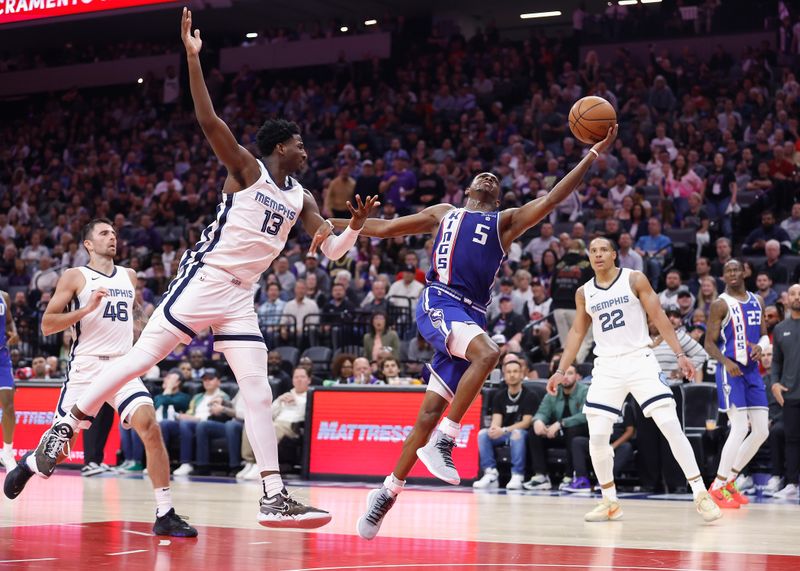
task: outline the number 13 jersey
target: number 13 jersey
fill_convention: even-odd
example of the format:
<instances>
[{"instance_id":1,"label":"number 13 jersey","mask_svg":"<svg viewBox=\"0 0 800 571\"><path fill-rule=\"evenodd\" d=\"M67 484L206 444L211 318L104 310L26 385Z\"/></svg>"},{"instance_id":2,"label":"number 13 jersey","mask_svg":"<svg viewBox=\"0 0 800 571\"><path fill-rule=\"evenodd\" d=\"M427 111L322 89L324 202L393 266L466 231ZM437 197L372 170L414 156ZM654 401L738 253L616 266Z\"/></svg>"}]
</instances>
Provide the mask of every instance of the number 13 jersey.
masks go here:
<instances>
[{"instance_id":1,"label":"number 13 jersey","mask_svg":"<svg viewBox=\"0 0 800 571\"><path fill-rule=\"evenodd\" d=\"M647 317L644 309L630 285L631 269L621 268L617 277L611 285L606 288L598 287L595 277L583 286L586 312L591 316L595 347L594 352L597 357L608 357L626 354L648 347L651 342L648 332Z\"/></svg>"},{"instance_id":2,"label":"number 13 jersey","mask_svg":"<svg viewBox=\"0 0 800 571\"><path fill-rule=\"evenodd\" d=\"M76 310L87 306L93 292L101 287L108 290L109 295L101 299L99 306L73 325L72 357L88 355L110 357L123 355L130 351L133 343L133 328L134 322L133 309L135 292L128 271L117 265L109 276L85 266L77 268L85 278L85 286L71 302L70 310Z\"/></svg>"},{"instance_id":3,"label":"number 13 jersey","mask_svg":"<svg viewBox=\"0 0 800 571\"><path fill-rule=\"evenodd\" d=\"M201 262L224 270L245 283L254 283L279 255L284 248L290 231L299 218L303 205L304 190L300 183L291 177L286 177L286 188L279 188L263 163L258 160L261 173L259 179L249 187L235 193L222 193L222 201L218 206L216 219L203 231L197 244L185 254L181 265L193 262Z\"/></svg>"},{"instance_id":4,"label":"number 13 jersey","mask_svg":"<svg viewBox=\"0 0 800 571\"><path fill-rule=\"evenodd\" d=\"M474 302L486 306L491 299L491 291L495 277L505 256L499 233L500 211L480 212L458 208L448 212L442 220L433 246L431 267L426 277L429 284L436 283L444 284Z\"/></svg>"}]
</instances>

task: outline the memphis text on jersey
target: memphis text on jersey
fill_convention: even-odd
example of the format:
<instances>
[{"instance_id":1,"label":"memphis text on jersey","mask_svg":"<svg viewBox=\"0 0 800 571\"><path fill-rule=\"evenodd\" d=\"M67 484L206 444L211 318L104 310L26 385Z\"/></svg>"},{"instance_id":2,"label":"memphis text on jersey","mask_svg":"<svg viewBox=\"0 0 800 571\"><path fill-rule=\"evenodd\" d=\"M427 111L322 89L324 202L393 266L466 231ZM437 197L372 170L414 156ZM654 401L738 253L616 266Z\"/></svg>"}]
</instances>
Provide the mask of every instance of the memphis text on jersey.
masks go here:
<instances>
[{"instance_id":1,"label":"memphis text on jersey","mask_svg":"<svg viewBox=\"0 0 800 571\"><path fill-rule=\"evenodd\" d=\"M256 191L254 199L270 209L274 213L276 213L293 222L297 214L295 210L291 209L284 204L276 201L275 200L259 191Z\"/></svg>"},{"instance_id":2,"label":"memphis text on jersey","mask_svg":"<svg viewBox=\"0 0 800 571\"><path fill-rule=\"evenodd\" d=\"M628 304L630 300L628 295L625 295L607 300L604 300L594 305L590 306L590 312L594 313L616 306L621 305Z\"/></svg>"}]
</instances>

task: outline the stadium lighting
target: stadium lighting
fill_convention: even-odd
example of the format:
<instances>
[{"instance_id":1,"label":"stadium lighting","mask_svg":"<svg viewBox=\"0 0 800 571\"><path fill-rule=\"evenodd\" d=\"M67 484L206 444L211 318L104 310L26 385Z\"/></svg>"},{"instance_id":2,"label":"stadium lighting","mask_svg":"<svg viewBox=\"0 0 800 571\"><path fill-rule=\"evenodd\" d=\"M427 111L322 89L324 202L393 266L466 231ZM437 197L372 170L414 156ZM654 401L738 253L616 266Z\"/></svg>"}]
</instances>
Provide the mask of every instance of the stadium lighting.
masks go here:
<instances>
[{"instance_id":1,"label":"stadium lighting","mask_svg":"<svg viewBox=\"0 0 800 571\"><path fill-rule=\"evenodd\" d=\"M520 19L532 19L552 17L563 15L561 11L548 11L546 12L526 13L520 14Z\"/></svg>"},{"instance_id":2,"label":"stadium lighting","mask_svg":"<svg viewBox=\"0 0 800 571\"><path fill-rule=\"evenodd\" d=\"M638 0L619 0L617 5L621 6L634 5L638 3Z\"/></svg>"},{"instance_id":3,"label":"stadium lighting","mask_svg":"<svg viewBox=\"0 0 800 571\"><path fill-rule=\"evenodd\" d=\"M250 39L254 39L258 37L258 33L254 32L252 32L246 34L246 38Z\"/></svg>"},{"instance_id":4,"label":"stadium lighting","mask_svg":"<svg viewBox=\"0 0 800 571\"><path fill-rule=\"evenodd\" d=\"M348 32L349 28L346 26L342 26L340 29L341 32L344 33Z\"/></svg>"},{"instance_id":5,"label":"stadium lighting","mask_svg":"<svg viewBox=\"0 0 800 571\"><path fill-rule=\"evenodd\" d=\"M137 80L138 85L143 83L143 79L144 78L140 77Z\"/></svg>"},{"instance_id":6,"label":"stadium lighting","mask_svg":"<svg viewBox=\"0 0 800 571\"><path fill-rule=\"evenodd\" d=\"M368 19L370 20L365 20L364 23L365 26L370 26L378 24L376 19Z\"/></svg>"},{"instance_id":7,"label":"stadium lighting","mask_svg":"<svg viewBox=\"0 0 800 571\"><path fill-rule=\"evenodd\" d=\"M658 3L662 2L662 0L641 0L642 5L643 4Z\"/></svg>"}]
</instances>

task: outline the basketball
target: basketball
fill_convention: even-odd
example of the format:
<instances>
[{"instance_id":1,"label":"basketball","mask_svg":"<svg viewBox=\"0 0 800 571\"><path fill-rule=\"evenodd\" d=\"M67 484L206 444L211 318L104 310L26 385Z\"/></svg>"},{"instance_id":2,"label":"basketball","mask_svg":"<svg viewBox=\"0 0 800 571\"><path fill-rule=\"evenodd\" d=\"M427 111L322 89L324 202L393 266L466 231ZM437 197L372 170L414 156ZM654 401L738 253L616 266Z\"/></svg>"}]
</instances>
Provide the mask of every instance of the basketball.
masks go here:
<instances>
[{"instance_id":1,"label":"basketball","mask_svg":"<svg viewBox=\"0 0 800 571\"><path fill-rule=\"evenodd\" d=\"M605 99L595 96L587 96L576 101L569 113L569 127L575 137L580 141L586 144L593 144L605 139L609 129L617 122L616 113L612 105Z\"/></svg>"}]
</instances>

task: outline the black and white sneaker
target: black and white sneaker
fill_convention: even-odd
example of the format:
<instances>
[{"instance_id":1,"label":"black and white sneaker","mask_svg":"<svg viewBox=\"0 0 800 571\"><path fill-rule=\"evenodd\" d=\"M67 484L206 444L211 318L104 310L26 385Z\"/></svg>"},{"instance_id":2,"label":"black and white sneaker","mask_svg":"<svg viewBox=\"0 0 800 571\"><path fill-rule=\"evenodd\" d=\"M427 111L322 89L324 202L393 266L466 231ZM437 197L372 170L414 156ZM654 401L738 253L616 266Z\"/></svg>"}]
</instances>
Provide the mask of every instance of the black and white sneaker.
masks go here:
<instances>
[{"instance_id":1,"label":"black and white sneaker","mask_svg":"<svg viewBox=\"0 0 800 571\"><path fill-rule=\"evenodd\" d=\"M360 517L357 523L357 532L360 537L367 540L371 540L377 535L382 523L383 518L396 501L396 497L383 486L381 488L373 490L368 494L367 501L367 509L364 515Z\"/></svg>"},{"instance_id":2,"label":"black and white sneaker","mask_svg":"<svg viewBox=\"0 0 800 571\"><path fill-rule=\"evenodd\" d=\"M106 472L106 468L102 465L95 462L91 462L81 467L81 476L85 477L89 477L97 475Z\"/></svg>"},{"instance_id":3,"label":"black and white sneaker","mask_svg":"<svg viewBox=\"0 0 800 571\"><path fill-rule=\"evenodd\" d=\"M157 517L153 529L153 533L158 536L184 537L189 538L196 537L198 534L197 530L191 526L180 516L176 514L173 507L163 516Z\"/></svg>"},{"instance_id":4,"label":"black and white sneaker","mask_svg":"<svg viewBox=\"0 0 800 571\"><path fill-rule=\"evenodd\" d=\"M258 516L258 523L263 526L277 528L294 528L311 529L320 527L330 522L332 518L331 514L323 510L302 504L289 495L285 488L280 493L269 497L265 495L260 501L260 510Z\"/></svg>"},{"instance_id":5,"label":"black and white sneaker","mask_svg":"<svg viewBox=\"0 0 800 571\"><path fill-rule=\"evenodd\" d=\"M21 458L16 467L7 473L5 479L3 487L5 496L10 499L15 499L23 490L28 481L33 477L34 473L28 466L26 460L33 455L33 451L30 451Z\"/></svg>"},{"instance_id":6,"label":"black and white sneaker","mask_svg":"<svg viewBox=\"0 0 800 571\"><path fill-rule=\"evenodd\" d=\"M34 452L33 461L28 461L28 467L33 470L36 474L44 478L49 478L55 470L59 457L64 449L67 447L74 434L72 427L68 424L63 422L54 425L47 431L43 435L38 446Z\"/></svg>"},{"instance_id":7,"label":"black and white sneaker","mask_svg":"<svg viewBox=\"0 0 800 571\"><path fill-rule=\"evenodd\" d=\"M432 474L439 479L451 484L456 485L460 484L460 478L452 458L452 451L455 446L455 440L451 437L446 435L437 429L434 432L426 445L416 451L418 457Z\"/></svg>"}]
</instances>

